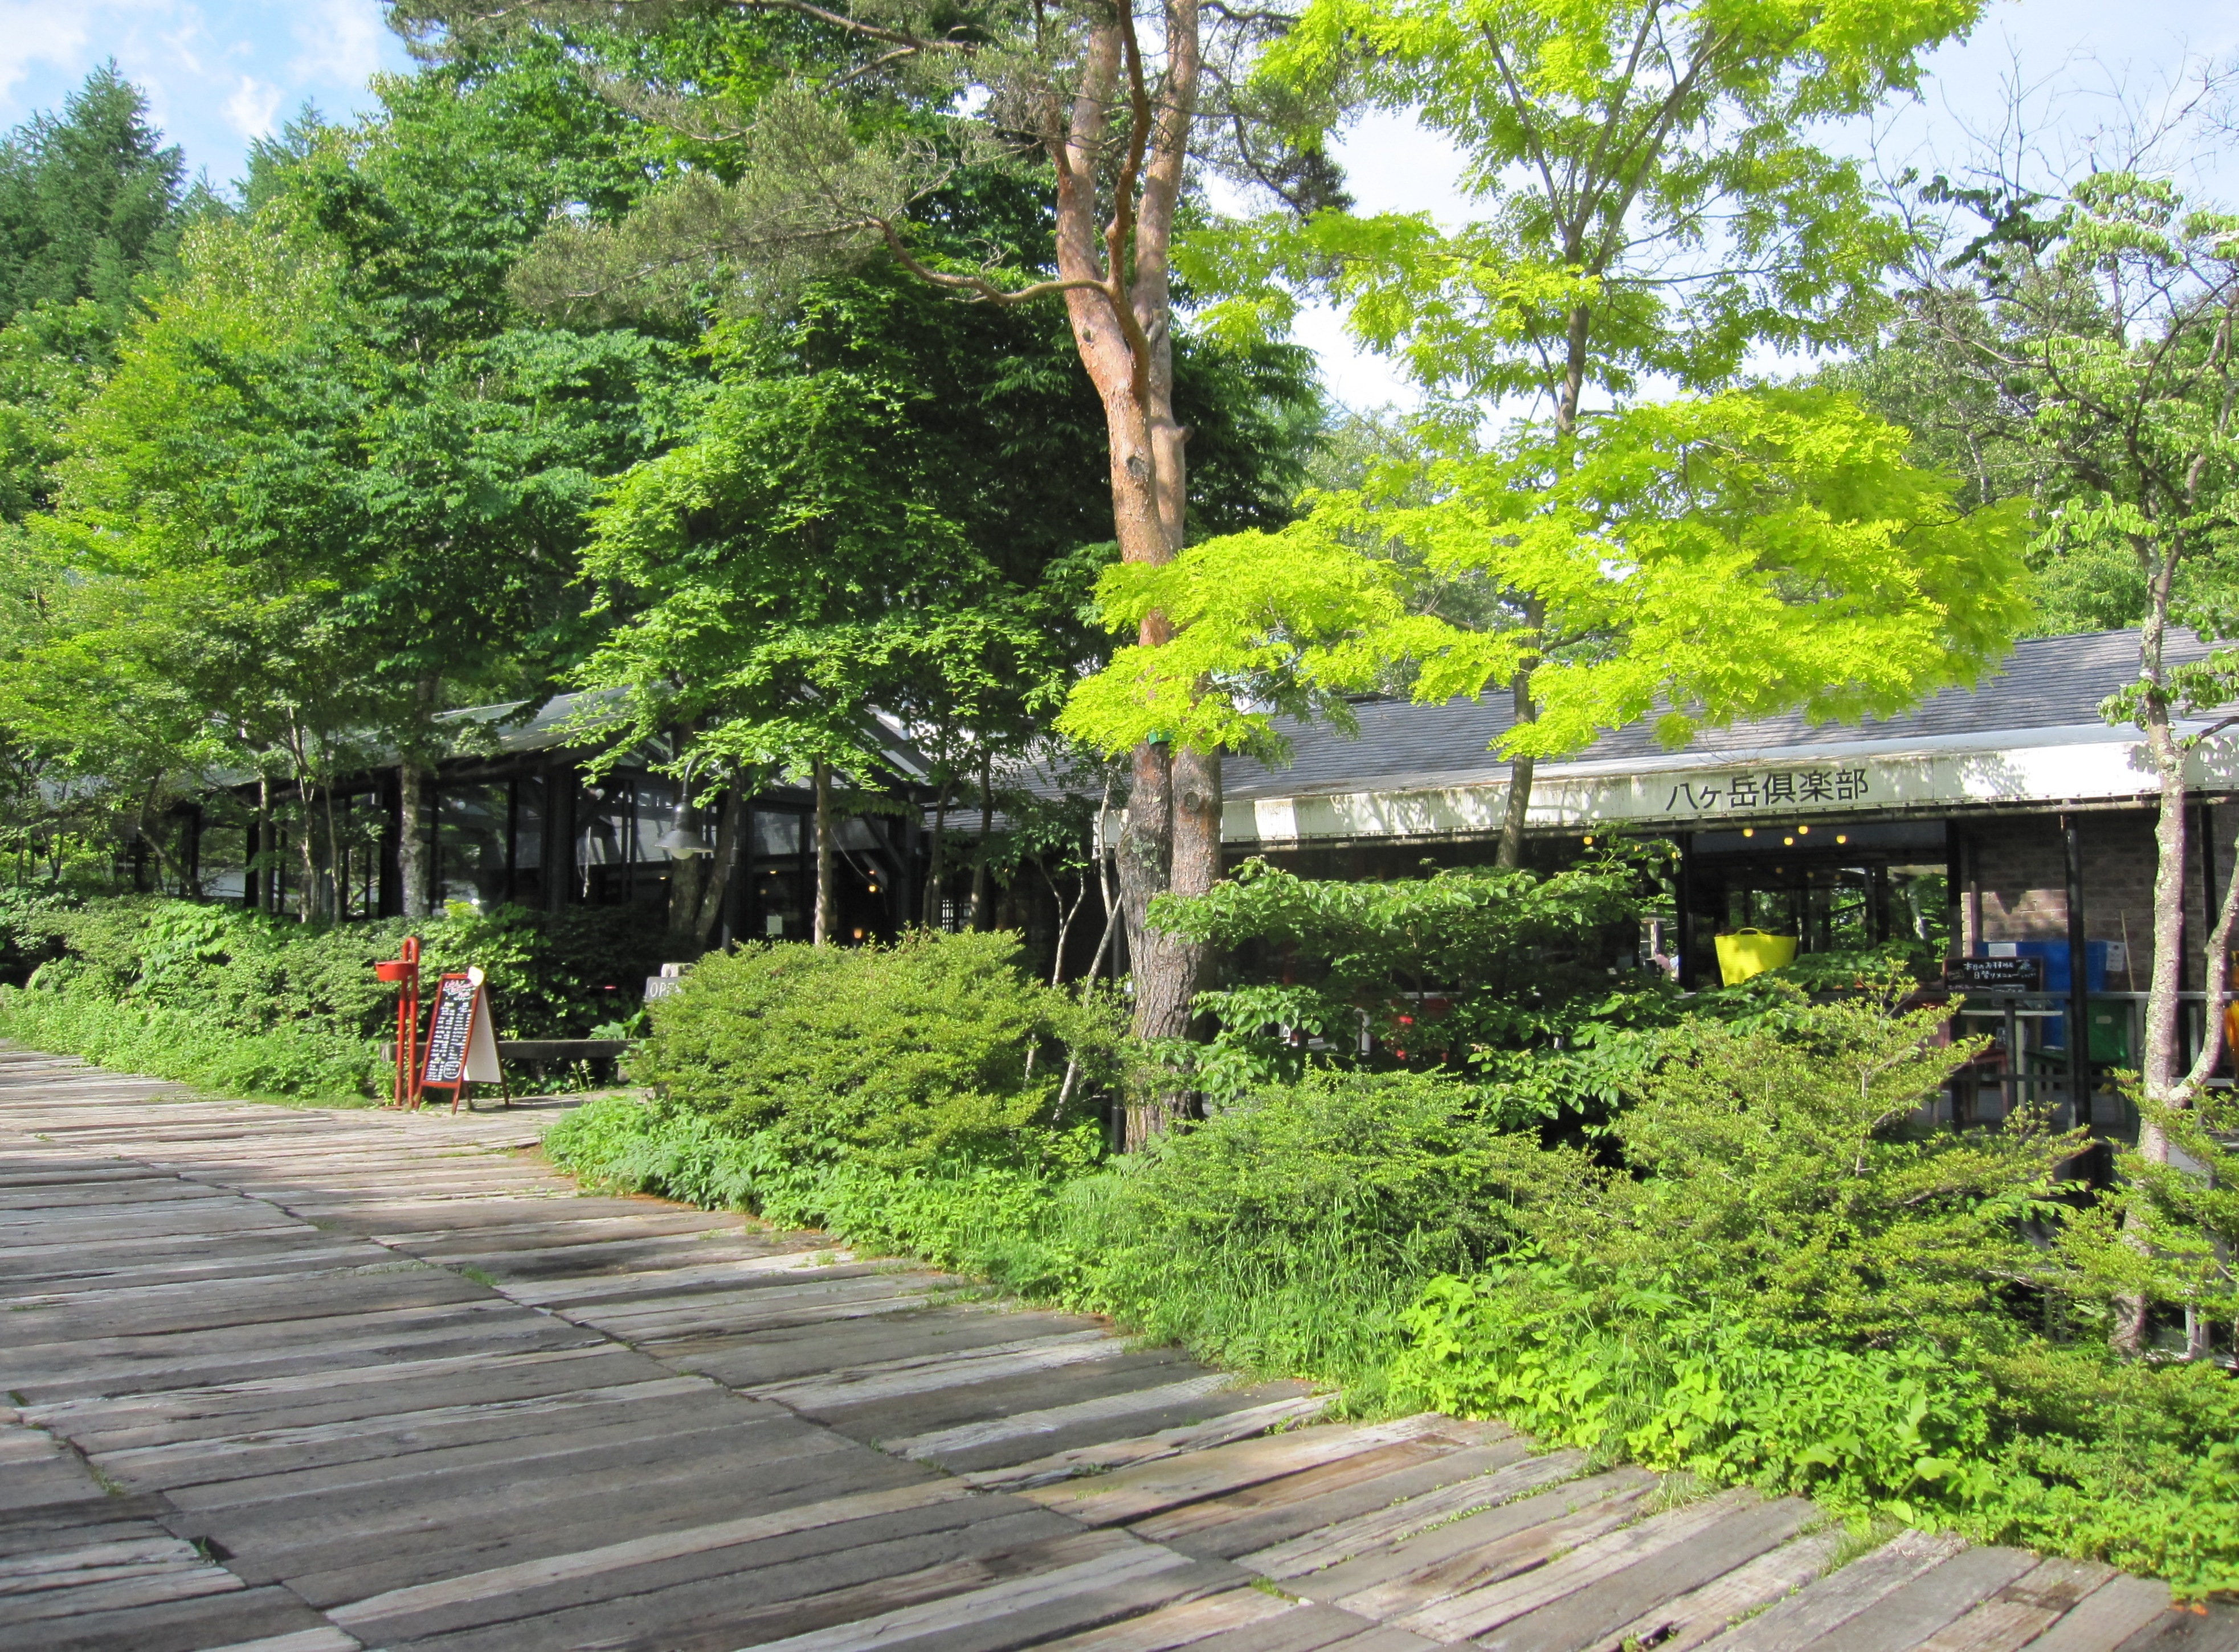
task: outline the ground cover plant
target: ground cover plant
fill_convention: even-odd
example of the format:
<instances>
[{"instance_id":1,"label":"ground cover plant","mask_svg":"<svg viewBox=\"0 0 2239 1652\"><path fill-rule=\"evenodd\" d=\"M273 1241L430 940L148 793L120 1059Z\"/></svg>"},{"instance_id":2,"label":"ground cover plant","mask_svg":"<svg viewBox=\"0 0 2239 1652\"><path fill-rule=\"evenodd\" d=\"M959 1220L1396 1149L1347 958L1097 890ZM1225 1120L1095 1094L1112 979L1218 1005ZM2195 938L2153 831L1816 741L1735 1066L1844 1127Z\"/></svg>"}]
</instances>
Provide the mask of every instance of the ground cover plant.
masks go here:
<instances>
[{"instance_id":1,"label":"ground cover plant","mask_svg":"<svg viewBox=\"0 0 2239 1652\"><path fill-rule=\"evenodd\" d=\"M140 896L81 899L66 894L19 893L0 906L0 961L12 982L0 987L0 1036L110 1066L239 1093L332 1101L372 1098L382 1092L387 1073L377 1045L394 1032L395 989L375 979L372 963L395 956L407 932L422 937L423 979L475 964L486 971L501 1038L577 1038L635 1009L643 979L657 968L663 939L659 918L621 909L577 909L549 915L508 906L481 913L461 904L439 918L309 926L230 906Z\"/></svg>"},{"instance_id":2,"label":"ground cover plant","mask_svg":"<svg viewBox=\"0 0 2239 1652\"><path fill-rule=\"evenodd\" d=\"M1093 1091L1128 1080L1107 1026L1015 971L1008 939L967 934L818 958L807 947L767 947L710 965L655 1012L642 1071L652 1095L595 1101L549 1132L547 1152L591 1183L658 1192L928 1259L1043 1300L1093 1311L1235 1368L1327 1382L1359 1412L1428 1406L1509 1419L1549 1442L1814 1498L1848 1517L1897 1519L2155 1572L2191 1594L2239 1585L2239 1384L2209 1362L2125 1357L2108 1344L2115 1301L2125 1292L2222 1313L2229 1290L2212 1246L2229 1213L2189 1188L2142 1184L2156 1249L2124 1243L2124 1201L2097 1203L2072 1173L2081 1139L2024 1113L1994 1129L1926 1130L1915 1111L1972 1049L1942 1042L1935 1008L1906 1008L1909 976L1849 974L1829 993L1773 978L1638 1020L1612 1073L1618 1098L1592 1120L1519 1098L1520 1039L1499 1064L1426 1063L1339 1046L1237 1081L1193 1124L1133 1154L1108 1154ZM923 1047L896 1063L900 1133L862 1111L874 1051L846 1048L852 1025L915 1033ZM1385 891L1396 911L1444 907L1465 924L1510 924L1472 900L1423 889ZM1316 890L1277 886L1285 911L1319 911ZM935 1033L918 1017L938 1004L950 1018Z\"/></svg>"}]
</instances>

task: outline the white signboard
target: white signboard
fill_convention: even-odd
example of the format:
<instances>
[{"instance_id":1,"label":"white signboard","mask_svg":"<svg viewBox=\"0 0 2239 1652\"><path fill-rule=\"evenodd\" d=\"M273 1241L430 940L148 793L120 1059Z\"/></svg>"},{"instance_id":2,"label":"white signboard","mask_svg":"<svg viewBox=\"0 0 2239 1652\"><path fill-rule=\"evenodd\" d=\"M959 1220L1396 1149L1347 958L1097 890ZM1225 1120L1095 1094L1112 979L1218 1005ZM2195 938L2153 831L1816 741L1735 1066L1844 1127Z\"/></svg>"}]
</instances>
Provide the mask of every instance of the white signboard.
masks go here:
<instances>
[{"instance_id":1,"label":"white signboard","mask_svg":"<svg viewBox=\"0 0 2239 1652\"><path fill-rule=\"evenodd\" d=\"M1969 806L2105 801L2150 797L2156 789L2142 747L2123 730L2078 729L2056 741L1996 748L1884 749L1833 754L1805 748L1780 753L1690 754L1656 763L1542 766L1532 790L1528 825L1540 832L1629 824L1663 829L1721 828L1825 815L1917 814ZM1224 840L1274 846L1320 839L1432 837L1491 833L1500 830L1508 790L1504 778L1484 782L1230 800L1224 813ZM2239 768L2228 748L2194 753L2195 783L2239 789Z\"/></svg>"}]
</instances>

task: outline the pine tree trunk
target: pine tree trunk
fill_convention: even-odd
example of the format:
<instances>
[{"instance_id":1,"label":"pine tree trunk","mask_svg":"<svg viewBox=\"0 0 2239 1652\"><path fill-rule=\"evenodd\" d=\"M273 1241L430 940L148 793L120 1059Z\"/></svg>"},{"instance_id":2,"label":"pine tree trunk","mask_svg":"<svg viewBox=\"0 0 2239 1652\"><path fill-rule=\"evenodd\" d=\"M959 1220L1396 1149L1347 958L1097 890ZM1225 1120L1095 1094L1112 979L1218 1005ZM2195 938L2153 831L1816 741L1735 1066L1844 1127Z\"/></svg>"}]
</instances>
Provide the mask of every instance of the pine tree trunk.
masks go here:
<instances>
[{"instance_id":1,"label":"pine tree trunk","mask_svg":"<svg viewBox=\"0 0 2239 1652\"><path fill-rule=\"evenodd\" d=\"M1163 37L1167 61L1162 95L1153 100L1142 83L1132 12L1120 8L1093 23L1080 82L1067 107L1053 94L1046 109L1046 149L1057 173L1056 260L1061 277L1100 283L1065 294L1077 350L1105 410L1116 538L1123 561L1156 565L1168 562L1184 541L1187 435L1173 415L1169 253L1181 192L1201 63L1198 0L1168 0ZM1146 742L1133 753L1133 782L1115 855L1135 993L1134 1032L1144 1038L1184 1035L1207 958L1205 948L1153 932L1145 921L1153 899L1172 888L1192 893L1219 874L1220 774L1218 756L1175 758L1161 743ZM1126 111L1129 156L1142 157L1139 174L1129 164L1117 178L1111 222L1099 222L1099 188L1113 109ZM1163 1128L1172 1113L1166 1104L1146 1104L1131 1112L1127 1134L1137 1141ZM1139 640L1157 647L1172 635L1163 614L1146 616ZM1193 807L1176 809L1177 788L1195 799Z\"/></svg>"},{"instance_id":2,"label":"pine tree trunk","mask_svg":"<svg viewBox=\"0 0 2239 1652\"><path fill-rule=\"evenodd\" d=\"M820 947L833 943L838 921L831 798L832 772L829 764L818 760L813 766L815 885L812 944Z\"/></svg>"}]
</instances>

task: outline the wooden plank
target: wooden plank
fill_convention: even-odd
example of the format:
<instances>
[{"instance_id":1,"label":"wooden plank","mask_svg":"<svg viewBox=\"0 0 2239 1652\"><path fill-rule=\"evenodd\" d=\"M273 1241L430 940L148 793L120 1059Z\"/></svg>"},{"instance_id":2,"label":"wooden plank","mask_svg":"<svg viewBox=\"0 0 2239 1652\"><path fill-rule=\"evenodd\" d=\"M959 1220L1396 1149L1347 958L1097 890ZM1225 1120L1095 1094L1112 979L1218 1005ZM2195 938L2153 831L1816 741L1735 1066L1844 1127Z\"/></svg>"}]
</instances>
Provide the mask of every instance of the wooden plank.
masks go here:
<instances>
[{"instance_id":1,"label":"wooden plank","mask_svg":"<svg viewBox=\"0 0 2239 1652\"><path fill-rule=\"evenodd\" d=\"M1151 1516L1132 1525L1139 1536L1162 1542L1226 1525L1367 1483L1385 1482L1400 1471L1438 1463L1470 1449L1433 1436L1391 1443L1288 1475L1261 1482L1219 1497L1203 1499ZM1378 1504L1395 1501L1395 1494L1377 1498Z\"/></svg>"},{"instance_id":2,"label":"wooden plank","mask_svg":"<svg viewBox=\"0 0 2239 1652\"><path fill-rule=\"evenodd\" d=\"M1301 1603L1245 1587L1207 1596L1046 1643L1044 1652L1163 1652L1202 1642L1213 1635L1298 1610Z\"/></svg>"},{"instance_id":3,"label":"wooden plank","mask_svg":"<svg viewBox=\"0 0 2239 1652\"><path fill-rule=\"evenodd\" d=\"M1104 1555L937 1600L900 1608L854 1622L761 1643L763 1652L864 1652L1029 1610L1035 1607L1189 1565L1186 1557L1156 1545L1126 1543Z\"/></svg>"},{"instance_id":4,"label":"wooden plank","mask_svg":"<svg viewBox=\"0 0 2239 1652\"><path fill-rule=\"evenodd\" d=\"M1799 1652L1960 1551L1965 1544L1953 1535L1905 1531L1867 1556L1825 1576L1757 1616L1704 1643L1720 1652Z\"/></svg>"},{"instance_id":5,"label":"wooden plank","mask_svg":"<svg viewBox=\"0 0 2239 1652\"><path fill-rule=\"evenodd\" d=\"M1503 1652L1571 1652L1619 1628L1646 1607L1669 1601L1703 1587L1781 1544L1816 1518L1815 1511L1800 1499L1755 1500L1736 1498L1724 1517L1687 1530L1644 1555L1637 1549L1616 1553L1614 1570L1596 1565L1585 1586L1548 1602L1479 1637L1479 1645ZM1644 1537L1652 1520L1617 1536ZM1552 1572L1573 1562L1568 1556L1547 1569Z\"/></svg>"},{"instance_id":6,"label":"wooden plank","mask_svg":"<svg viewBox=\"0 0 2239 1652\"><path fill-rule=\"evenodd\" d=\"M1167 1460L1185 1453L1207 1450L1258 1436L1290 1423L1304 1423L1319 1417L1327 1408L1329 1396L1303 1395L1275 1400L1189 1425L1065 1451L1018 1463L965 1473L961 1478L978 1488L1027 1489L1053 1484L1073 1477Z\"/></svg>"},{"instance_id":7,"label":"wooden plank","mask_svg":"<svg viewBox=\"0 0 2239 1652\"><path fill-rule=\"evenodd\" d=\"M1123 1391L1060 1406L1026 1410L975 1423L881 1443L885 1449L914 1460L926 1460L1027 1436L1051 1434L1076 1424L1127 1416L1201 1397L1236 1385L1238 1378L1218 1372L1195 1376L1177 1383Z\"/></svg>"},{"instance_id":8,"label":"wooden plank","mask_svg":"<svg viewBox=\"0 0 2239 1652\"><path fill-rule=\"evenodd\" d=\"M2012 1652L2033 1642L2077 1604L2116 1576L2115 1569L2100 1562L2056 1558L2043 1560L1959 1618L1920 1642L1919 1652Z\"/></svg>"},{"instance_id":9,"label":"wooden plank","mask_svg":"<svg viewBox=\"0 0 2239 1652\"><path fill-rule=\"evenodd\" d=\"M907 1357L750 1389L756 1397L822 1413L854 1405L921 1395L947 1388L970 1385L1116 1358L1128 1351L1125 1341L1103 1330L1087 1330L1013 1340L958 1352Z\"/></svg>"},{"instance_id":10,"label":"wooden plank","mask_svg":"<svg viewBox=\"0 0 2239 1652\"><path fill-rule=\"evenodd\" d=\"M210 1649L208 1652L357 1652L362 1643L337 1629L328 1627L313 1629L249 1641L230 1642L226 1646Z\"/></svg>"},{"instance_id":11,"label":"wooden plank","mask_svg":"<svg viewBox=\"0 0 2239 1652\"><path fill-rule=\"evenodd\" d=\"M1818 1579L1839 1553L1845 1539L1839 1529L1828 1529L1809 1534L1763 1555L1673 1601L1659 1604L1597 1639L1585 1652L1626 1652L1626 1648L1655 1647L1658 1652L1691 1652L1735 1623Z\"/></svg>"},{"instance_id":12,"label":"wooden plank","mask_svg":"<svg viewBox=\"0 0 2239 1652\"><path fill-rule=\"evenodd\" d=\"M1478 1444L1501 1432L1432 1414L1422 1414L1385 1423L1361 1427L1325 1426L1191 1453L1185 1461L1152 1463L1101 1476L1089 1485L1060 1483L1033 1489L1025 1494L1086 1524L1104 1525L1128 1523L1166 1509L1224 1495L1351 1455L1404 1440L1436 1436L1458 1444Z\"/></svg>"},{"instance_id":13,"label":"wooden plank","mask_svg":"<svg viewBox=\"0 0 2239 1652\"><path fill-rule=\"evenodd\" d=\"M770 1540L761 1550L730 1550L712 1557L689 1556L626 1573L553 1584L528 1595L463 1604L384 1623L381 1643L389 1648L474 1649L475 1652L547 1652L548 1649L593 1645L612 1652L642 1648L649 1652L721 1652L842 1625L1112 1554L1125 1535L1070 1530L1043 1510L1033 1509L987 1520L954 1520L938 1529L875 1543L844 1543L825 1530ZM1138 1607L1159 1604L1183 1591L1175 1589Z\"/></svg>"},{"instance_id":14,"label":"wooden plank","mask_svg":"<svg viewBox=\"0 0 2239 1652\"><path fill-rule=\"evenodd\" d=\"M1455 1447L1424 1442L1405 1443L1218 1499L1151 1517L1131 1527L1139 1534L1211 1557L1226 1558L1262 1550L1278 1543L1327 1531L1333 1523L1368 1515L1384 1514L1413 1497L1475 1480L1524 1459L1529 1443L1518 1438L1478 1447ZM1361 1460L1395 1454L1379 1465ZM1175 1521L1187 1523L1179 1529L1167 1524Z\"/></svg>"},{"instance_id":15,"label":"wooden plank","mask_svg":"<svg viewBox=\"0 0 2239 1652\"><path fill-rule=\"evenodd\" d=\"M1757 1495L1748 1491L1731 1491L1590 1536L1581 1535L1574 1548L1525 1574L1495 1580L1426 1604L1396 1620L1399 1626L1433 1639L1444 1641L1476 1637L1491 1640L1491 1631L1565 1597L1640 1560L1701 1535L1719 1521L1757 1503Z\"/></svg>"},{"instance_id":16,"label":"wooden plank","mask_svg":"<svg viewBox=\"0 0 2239 1652\"><path fill-rule=\"evenodd\" d=\"M843 1523L894 1510L923 1507L969 1496L969 1489L954 1481L934 1481L681 1530L650 1535L596 1549L494 1569L405 1589L329 1608L326 1616L344 1628L369 1624L471 1601L489 1600L567 1579L590 1576L690 1554L703 1554L784 1534Z\"/></svg>"},{"instance_id":17,"label":"wooden plank","mask_svg":"<svg viewBox=\"0 0 2239 1652\"><path fill-rule=\"evenodd\" d=\"M1905 1652L2029 1569L2036 1557L2016 1549L1984 1548L1963 1550L1867 1607L1816 1643L1829 1652Z\"/></svg>"},{"instance_id":18,"label":"wooden plank","mask_svg":"<svg viewBox=\"0 0 2239 1652\"><path fill-rule=\"evenodd\" d=\"M2036 1641L2029 1643L2030 1652L2108 1652L2162 1616L2170 1605L2169 1589L2164 1582L2118 1575L2089 1595Z\"/></svg>"},{"instance_id":19,"label":"wooden plank","mask_svg":"<svg viewBox=\"0 0 2239 1652\"><path fill-rule=\"evenodd\" d=\"M0 1652L196 1652L225 1643L265 1639L318 1627L316 1614L282 1589L269 1588L87 1611L71 1617L11 1622L0 1619Z\"/></svg>"},{"instance_id":20,"label":"wooden plank","mask_svg":"<svg viewBox=\"0 0 2239 1652\"><path fill-rule=\"evenodd\" d=\"M1559 1451L1533 1457L1341 1521L1294 1538L1239 1556L1239 1563L1267 1577L1282 1579L1301 1576L1359 1555L1400 1543L1417 1532L1498 1504L1575 1475L1587 1463L1584 1452Z\"/></svg>"},{"instance_id":21,"label":"wooden plank","mask_svg":"<svg viewBox=\"0 0 2239 1652\"><path fill-rule=\"evenodd\" d=\"M1644 1470L1619 1469L1525 1495L1425 1532L1404 1543L1359 1556L1286 1582L1290 1591L1340 1605L1380 1621L1545 1560L1556 1548L1631 1519L1656 1482ZM1545 1529L1567 1520L1573 1523L1550 1533Z\"/></svg>"},{"instance_id":22,"label":"wooden plank","mask_svg":"<svg viewBox=\"0 0 2239 1652\"><path fill-rule=\"evenodd\" d=\"M1567 1514L1551 1496L1543 1518L1492 1543L1332 1600L1331 1603L1367 1617L1389 1621L1432 1640L1458 1638L1438 1631L1442 1617L1433 1609L1459 1596L1475 1596L1511 1579L1544 1571L1555 1558L1611 1531L1624 1529L1638 1518L1647 1489L1614 1494ZM1514 1507L1516 1515L1527 1519L1533 1511L1530 1502ZM1447 1616L1467 1618L1475 1615L1466 1608Z\"/></svg>"}]
</instances>

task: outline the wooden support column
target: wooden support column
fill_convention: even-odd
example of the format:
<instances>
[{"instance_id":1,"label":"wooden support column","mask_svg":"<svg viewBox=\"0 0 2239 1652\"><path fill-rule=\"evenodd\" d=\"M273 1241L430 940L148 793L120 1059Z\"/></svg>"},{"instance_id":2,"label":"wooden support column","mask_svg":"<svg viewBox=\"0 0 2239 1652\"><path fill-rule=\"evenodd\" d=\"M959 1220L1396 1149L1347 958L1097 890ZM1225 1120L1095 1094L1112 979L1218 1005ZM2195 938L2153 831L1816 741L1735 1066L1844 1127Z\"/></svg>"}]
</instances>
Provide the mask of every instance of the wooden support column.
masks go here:
<instances>
[{"instance_id":1,"label":"wooden support column","mask_svg":"<svg viewBox=\"0 0 2239 1652\"><path fill-rule=\"evenodd\" d=\"M556 912L570 903L575 873L575 809L577 788L576 772L572 763L560 762L546 769L542 836L540 852L541 874L544 880L543 896L546 911Z\"/></svg>"},{"instance_id":2,"label":"wooden support column","mask_svg":"<svg viewBox=\"0 0 2239 1652\"><path fill-rule=\"evenodd\" d=\"M378 794L382 821L378 853L376 914L383 918L400 916L404 910L401 864L402 783L398 773L393 766L383 773Z\"/></svg>"},{"instance_id":3,"label":"wooden support column","mask_svg":"<svg viewBox=\"0 0 2239 1652\"><path fill-rule=\"evenodd\" d=\"M2059 819L2065 859L2065 899L2070 970L2067 1040L2074 1124L2088 1129L2093 1123L2089 1044L2088 948L2085 937L2082 854L2077 818L2065 813Z\"/></svg>"},{"instance_id":4,"label":"wooden support column","mask_svg":"<svg viewBox=\"0 0 2239 1652\"><path fill-rule=\"evenodd\" d=\"M1678 833L1679 860L1677 885L1677 916L1675 942L1679 959L1678 985L1683 991L1691 990L1697 966L1694 901L1694 833Z\"/></svg>"}]
</instances>

